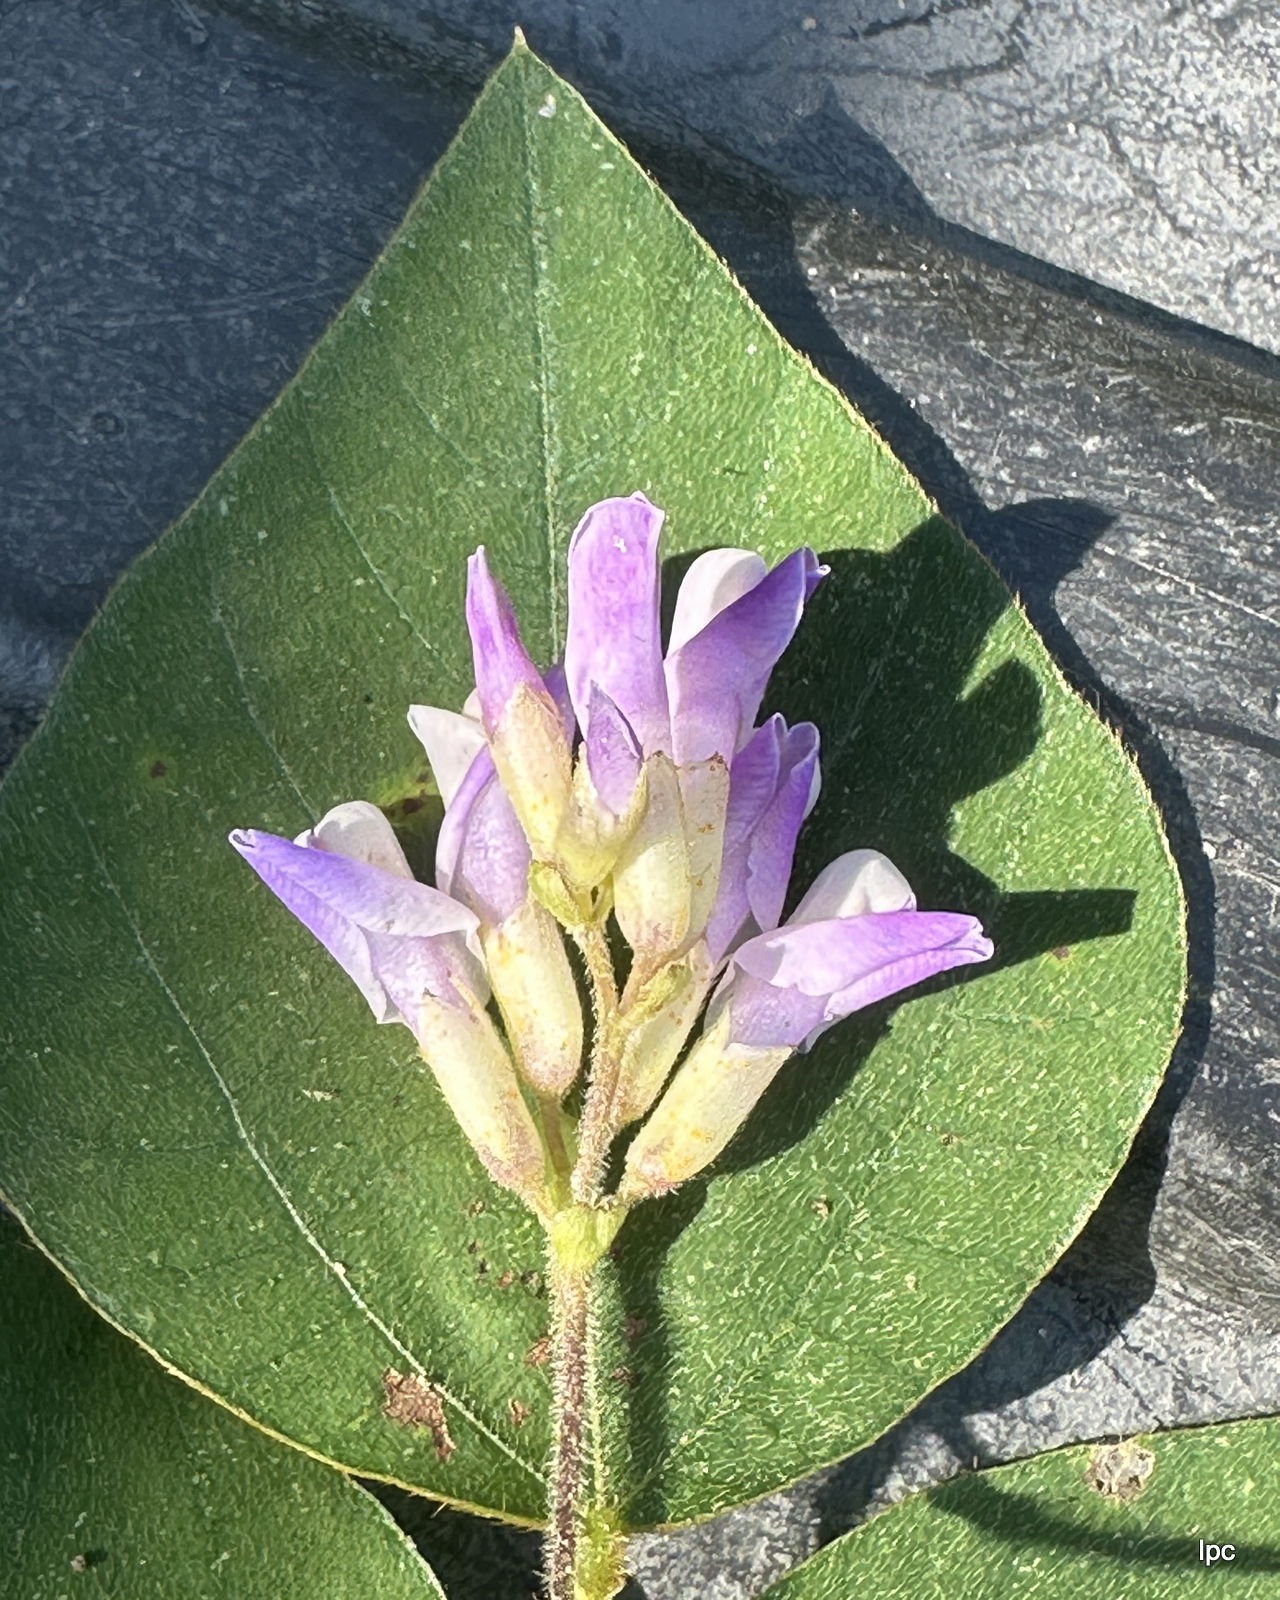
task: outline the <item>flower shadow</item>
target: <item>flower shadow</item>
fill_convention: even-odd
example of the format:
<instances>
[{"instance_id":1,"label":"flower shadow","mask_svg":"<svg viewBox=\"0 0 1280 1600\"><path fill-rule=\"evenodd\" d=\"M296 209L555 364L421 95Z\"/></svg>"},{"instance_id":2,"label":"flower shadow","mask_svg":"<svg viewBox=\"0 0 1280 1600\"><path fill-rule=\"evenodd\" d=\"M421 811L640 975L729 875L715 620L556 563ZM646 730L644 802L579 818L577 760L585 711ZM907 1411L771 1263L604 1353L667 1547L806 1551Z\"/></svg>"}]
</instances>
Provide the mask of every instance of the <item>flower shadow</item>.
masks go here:
<instances>
[{"instance_id":1,"label":"flower shadow","mask_svg":"<svg viewBox=\"0 0 1280 1600\"><path fill-rule=\"evenodd\" d=\"M980 917L997 944L994 963L941 976L925 987L932 992L1082 941L1124 933L1131 925L1136 894L1126 889L1008 892L950 848L955 805L1013 773L1035 751L1041 734L1042 690L1029 666L1010 660L984 672L980 662L991 632L1011 603L1006 588L949 521L934 516L888 552L858 550L823 553L831 572L808 607L802 629L776 671L764 711L817 722L823 737L823 793L800 838L789 904L793 905L823 865L841 852L866 845L881 849L903 869L924 907L964 911ZM625 1312L645 1324L631 1363L635 1376L629 1399L631 1456L640 1490L626 1512L640 1526L662 1521L665 1511L656 1479L668 1450L665 1382L671 1355L658 1283L667 1251L705 1203L705 1178L647 1206L617 1255ZM897 999L855 1015L830 1032L805 1063L802 1095L792 1074L782 1073L711 1171L715 1176L747 1170L801 1142L812 1133L890 1027ZM671 595L690 556L668 562L663 591Z\"/></svg>"},{"instance_id":2,"label":"flower shadow","mask_svg":"<svg viewBox=\"0 0 1280 1600\"><path fill-rule=\"evenodd\" d=\"M850 1018L828 1034L806 1063L803 1096L784 1072L716 1164L716 1174L747 1170L811 1134L886 1031L896 1007L913 996L964 983L1052 950L1064 955L1084 940L1123 934L1132 923L1135 893L1124 888L1007 892L949 847L955 805L1014 772L1035 750L1040 731L1042 693L1031 670L1017 660L1001 664L970 687L989 633L1009 604L1008 591L950 523L938 516L925 521L890 552L851 550L823 553L831 572L809 605L801 630L775 673L764 711L816 722L822 733L823 794L799 841L788 910L824 865L845 850L867 846L882 850L903 870L925 908L964 911L980 918L997 946L993 962L947 974Z\"/></svg>"}]
</instances>

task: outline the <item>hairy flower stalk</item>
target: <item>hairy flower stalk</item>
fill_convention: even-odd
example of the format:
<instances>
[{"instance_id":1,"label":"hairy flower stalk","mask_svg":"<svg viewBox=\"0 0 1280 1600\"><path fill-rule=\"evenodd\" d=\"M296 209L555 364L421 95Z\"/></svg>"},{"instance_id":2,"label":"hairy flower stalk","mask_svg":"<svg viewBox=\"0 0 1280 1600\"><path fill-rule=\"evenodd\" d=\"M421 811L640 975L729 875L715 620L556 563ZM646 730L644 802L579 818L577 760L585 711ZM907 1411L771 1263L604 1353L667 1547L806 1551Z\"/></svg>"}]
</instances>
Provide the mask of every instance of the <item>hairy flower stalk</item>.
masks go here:
<instances>
[{"instance_id":1,"label":"hairy flower stalk","mask_svg":"<svg viewBox=\"0 0 1280 1600\"><path fill-rule=\"evenodd\" d=\"M868 848L845 853L821 872L785 923L781 922L799 830L820 796L819 731L811 724L757 719L769 677L826 570L803 548L771 568L749 550L713 549L692 562L680 587L665 651L660 633L659 511L638 493L591 506L569 543L567 640L563 662L541 672L527 652L507 596L480 547L469 562L466 610L477 686L461 711L414 705L409 712L445 805L432 887L415 881L387 818L363 800L339 805L293 842L250 829L232 834L232 844L354 980L378 1021L403 1023L485 1170L538 1214L546 1231L552 1299L555 1418L546 1561L548 1600L608 1600L623 1584L621 1545L600 1466L590 1473L594 1273L632 1207L701 1173L724 1150L787 1061L845 1016L944 970L988 959L993 948L972 916L918 910L911 887L886 857ZM609 1176L617 1135L639 1123L615 1186ZM576 945L590 990L587 1017L566 946ZM618 936L630 954L615 969Z\"/></svg>"}]
</instances>

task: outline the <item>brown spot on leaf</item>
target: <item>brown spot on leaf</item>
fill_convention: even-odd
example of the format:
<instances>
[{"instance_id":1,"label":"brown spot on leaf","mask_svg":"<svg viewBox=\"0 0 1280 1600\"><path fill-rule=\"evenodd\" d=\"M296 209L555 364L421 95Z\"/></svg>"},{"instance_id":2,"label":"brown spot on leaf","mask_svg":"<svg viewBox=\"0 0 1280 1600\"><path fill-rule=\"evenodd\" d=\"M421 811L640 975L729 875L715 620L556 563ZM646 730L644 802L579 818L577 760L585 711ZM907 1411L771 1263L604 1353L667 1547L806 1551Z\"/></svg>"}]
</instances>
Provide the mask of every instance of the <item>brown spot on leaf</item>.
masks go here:
<instances>
[{"instance_id":1,"label":"brown spot on leaf","mask_svg":"<svg viewBox=\"0 0 1280 1600\"><path fill-rule=\"evenodd\" d=\"M71 1569L76 1572L83 1572L87 1570L88 1564L87 1556L83 1553L77 1553L71 1557L70 1562Z\"/></svg>"},{"instance_id":2,"label":"brown spot on leaf","mask_svg":"<svg viewBox=\"0 0 1280 1600\"><path fill-rule=\"evenodd\" d=\"M545 1283L542 1273L534 1269L529 1269L521 1274L521 1284L536 1297L542 1297L545 1292Z\"/></svg>"},{"instance_id":3,"label":"brown spot on leaf","mask_svg":"<svg viewBox=\"0 0 1280 1600\"><path fill-rule=\"evenodd\" d=\"M516 1398L512 1398L509 1403L510 1416L514 1427L518 1429L524 1426L530 1414L529 1409Z\"/></svg>"},{"instance_id":4,"label":"brown spot on leaf","mask_svg":"<svg viewBox=\"0 0 1280 1600\"><path fill-rule=\"evenodd\" d=\"M1126 1504L1135 1500L1143 1493L1154 1470L1156 1459L1154 1453L1131 1440L1095 1448L1091 1454L1084 1475L1085 1483L1105 1498L1118 1500Z\"/></svg>"},{"instance_id":5,"label":"brown spot on leaf","mask_svg":"<svg viewBox=\"0 0 1280 1600\"><path fill-rule=\"evenodd\" d=\"M628 1367L624 1365L618 1365L610 1375L612 1381L628 1389L636 1387L638 1379L634 1372Z\"/></svg>"},{"instance_id":6,"label":"brown spot on leaf","mask_svg":"<svg viewBox=\"0 0 1280 1600\"><path fill-rule=\"evenodd\" d=\"M1063 945L1053 949L1051 953L1058 961L1065 961L1070 956L1071 951L1069 946Z\"/></svg>"},{"instance_id":7,"label":"brown spot on leaf","mask_svg":"<svg viewBox=\"0 0 1280 1600\"><path fill-rule=\"evenodd\" d=\"M544 1335L532 1344L526 1354L524 1360L526 1367L534 1368L544 1366L549 1360L552 1353L552 1340L550 1335Z\"/></svg>"},{"instance_id":8,"label":"brown spot on leaf","mask_svg":"<svg viewBox=\"0 0 1280 1600\"><path fill-rule=\"evenodd\" d=\"M165 776L167 772L167 765L161 760L157 759L152 764L149 770L149 776L153 779L159 778Z\"/></svg>"},{"instance_id":9,"label":"brown spot on leaf","mask_svg":"<svg viewBox=\"0 0 1280 1600\"><path fill-rule=\"evenodd\" d=\"M405 1375L389 1367L383 1374L384 1415L405 1427L424 1427L430 1430L436 1453L441 1462L447 1462L456 1448L448 1429L442 1396L434 1386L418 1374Z\"/></svg>"},{"instance_id":10,"label":"brown spot on leaf","mask_svg":"<svg viewBox=\"0 0 1280 1600\"><path fill-rule=\"evenodd\" d=\"M466 1209L468 1214L472 1216L480 1215L485 1211L486 1207L485 1201L483 1197L475 1197L469 1203Z\"/></svg>"},{"instance_id":11,"label":"brown spot on leaf","mask_svg":"<svg viewBox=\"0 0 1280 1600\"><path fill-rule=\"evenodd\" d=\"M499 1289L507 1289L515 1282L515 1274L512 1270L507 1269L495 1279L496 1285Z\"/></svg>"},{"instance_id":12,"label":"brown spot on leaf","mask_svg":"<svg viewBox=\"0 0 1280 1600\"><path fill-rule=\"evenodd\" d=\"M411 815L422 809L424 802L421 798L414 796L409 796L402 801L400 808L403 815Z\"/></svg>"},{"instance_id":13,"label":"brown spot on leaf","mask_svg":"<svg viewBox=\"0 0 1280 1600\"><path fill-rule=\"evenodd\" d=\"M811 1202L811 1208L818 1217L825 1220L830 1214L830 1203L826 1198L820 1197Z\"/></svg>"},{"instance_id":14,"label":"brown spot on leaf","mask_svg":"<svg viewBox=\"0 0 1280 1600\"><path fill-rule=\"evenodd\" d=\"M942 1145L948 1147L954 1145L958 1142L958 1136L951 1132L943 1130L940 1134L940 1141Z\"/></svg>"},{"instance_id":15,"label":"brown spot on leaf","mask_svg":"<svg viewBox=\"0 0 1280 1600\"><path fill-rule=\"evenodd\" d=\"M647 1326L646 1318L635 1316L629 1316L624 1320L623 1337L629 1343L634 1343L645 1333Z\"/></svg>"}]
</instances>

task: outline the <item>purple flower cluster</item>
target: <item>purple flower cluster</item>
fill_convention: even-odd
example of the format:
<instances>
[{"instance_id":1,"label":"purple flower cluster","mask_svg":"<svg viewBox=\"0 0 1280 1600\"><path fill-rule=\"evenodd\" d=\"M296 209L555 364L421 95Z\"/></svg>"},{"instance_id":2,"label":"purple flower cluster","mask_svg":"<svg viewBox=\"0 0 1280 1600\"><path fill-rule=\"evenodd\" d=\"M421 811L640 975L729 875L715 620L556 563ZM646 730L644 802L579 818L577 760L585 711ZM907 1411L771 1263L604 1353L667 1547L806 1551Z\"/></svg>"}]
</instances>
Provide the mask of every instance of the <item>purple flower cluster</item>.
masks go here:
<instances>
[{"instance_id":1,"label":"purple flower cluster","mask_svg":"<svg viewBox=\"0 0 1280 1600\"><path fill-rule=\"evenodd\" d=\"M626 1202L668 1189L716 1156L784 1061L843 1017L939 972L990 957L993 948L972 916L919 910L903 876L878 852L857 849L829 864L782 925L798 832L820 794L819 730L775 715L756 725L769 677L826 570L803 548L770 569L751 551L718 548L696 558L682 579L665 654L661 645L658 543L663 514L638 494L593 505L574 532L568 556L568 629L563 664L540 673L524 647L512 607L480 548L469 562L467 608L477 688L461 712L415 705L409 714L445 801L434 888L415 882L383 814L360 801L338 807L293 843L252 829L232 834L232 844L356 981L378 1020L408 1024L489 1171L541 1207L548 1102L559 1102L578 1074L583 1046L581 1007L562 938L614 916L633 953L630 976L610 1018L616 1069L596 1111L609 1136L653 1106L707 998L702 1034L631 1148L619 1196ZM521 1077L540 1106L540 1132L518 1087ZM503 1016L505 1043L485 1010L492 992Z\"/></svg>"}]
</instances>

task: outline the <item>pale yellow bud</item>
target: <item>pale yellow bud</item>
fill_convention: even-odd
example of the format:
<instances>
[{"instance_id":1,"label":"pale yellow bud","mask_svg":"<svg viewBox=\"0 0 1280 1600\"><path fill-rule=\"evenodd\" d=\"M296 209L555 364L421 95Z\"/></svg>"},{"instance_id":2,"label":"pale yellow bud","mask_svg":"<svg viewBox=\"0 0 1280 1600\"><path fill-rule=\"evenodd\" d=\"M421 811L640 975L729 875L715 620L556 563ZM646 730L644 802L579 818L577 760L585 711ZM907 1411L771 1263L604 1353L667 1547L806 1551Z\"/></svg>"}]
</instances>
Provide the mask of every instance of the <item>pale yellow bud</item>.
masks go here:
<instances>
[{"instance_id":1,"label":"pale yellow bud","mask_svg":"<svg viewBox=\"0 0 1280 1600\"><path fill-rule=\"evenodd\" d=\"M647 759L647 806L636 830L619 857L614 872L614 909L620 928L635 954L635 969L644 982L661 964L664 956L680 947L689 929L692 879L683 823L679 774L669 755L658 753Z\"/></svg>"},{"instance_id":2,"label":"pale yellow bud","mask_svg":"<svg viewBox=\"0 0 1280 1600\"><path fill-rule=\"evenodd\" d=\"M676 1074L658 1106L630 1146L617 1199L627 1204L666 1193L710 1164L728 1144L793 1050L789 1047L754 1047L728 1043L729 1008L725 1008L709 1032L704 1034Z\"/></svg>"},{"instance_id":3,"label":"pale yellow bud","mask_svg":"<svg viewBox=\"0 0 1280 1600\"><path fill-rule=\"evenodd\" d=\"M685 983L674 988L667 1003L639 1022L627 1036L621 1059L616 1106L616 1124L620 1129L644 1116L663 1086L697 1016L714 972L705 941L699 941L678 965L687 976Z\"/></svg>"},{"instance_id":4,"label":"pale yellow bud","mask_svg":"<svg viewBox=\"0 0 1280 1600\"><path fill-rule=\"evenodd\" d=\"M512 1061L488 1016L470 996L462 1007L427 996L422 1000L419 1031L421 1051L453 1113L486 1169L497 1183L516 1192L537 1210L545 1209L543 1147L531 1115L522 1097Z\"/></svg>"},{"instance_id":5,"label":"pale yellow bud","mask_svg":"<svg viewBox=\"0 0 1280 1600\"><path fill-rule=\"evenodd\" d=\"M704 931L718 892L729 784L728 765L719 755L677 768L665 754L657 754L645 762L647 805L634 834L621 852L614 873L615 912L623 932L636 954L630 991L647 981L663 963L677 956Z\"/></svg>"},{"instance_id":6,"label":"pale yellow bud","mask_svg":"<svg viewBox=\"0 0 1280 1600\"><path fill-rule=\"evenodd\" d=\"M523 683L518 686L504 708L489 744L498 775L524 830L534 856L545 861L553 857L555 841L571 802L571 757L561 717L550 697Z\"/></svg>"},{"instance_id":7,"label":"pale yellow bud","mask_svg":"<svg viewBox=\"0 0 1280 1600\"><path fill-rule=\"evenodd\" d=\"M705 928L715 903L718 890L729 789L729 767L720 755L678 768L683 824L688 856L690 879L689 937L699 936Z\"/></svg>"},{"instance_id":8,"label":"pale yellow bud","mask_svg":"<svg viewBox=\"0 0 1280 1600\"><path fill-rule=\"evenodd\" d=\"M531 897L498 927L482 934L490 981L521 1074L539 1095L561 1099L579 1072L583 1045L582 1009L573 975L556 920Z\"/></svg>"}]
</instances>

